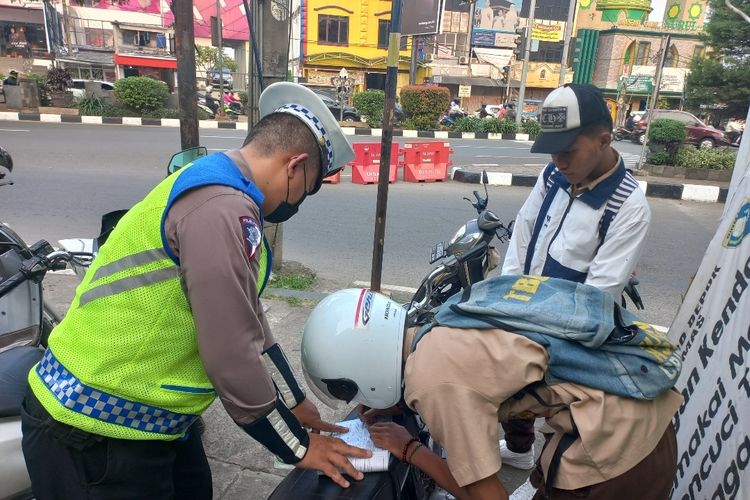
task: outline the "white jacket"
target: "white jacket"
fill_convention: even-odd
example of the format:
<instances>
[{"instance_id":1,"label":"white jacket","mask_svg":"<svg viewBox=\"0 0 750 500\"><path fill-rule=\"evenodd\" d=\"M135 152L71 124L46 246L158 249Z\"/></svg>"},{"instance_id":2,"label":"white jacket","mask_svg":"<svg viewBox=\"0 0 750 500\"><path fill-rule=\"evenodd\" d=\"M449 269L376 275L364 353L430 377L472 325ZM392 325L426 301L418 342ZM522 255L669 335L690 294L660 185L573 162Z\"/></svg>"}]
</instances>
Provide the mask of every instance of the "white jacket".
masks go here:
<instances>
[{"instance_id":1,"label":"white jacket","mask_svg":"<svg viewBox=\"0 0 750 500\"><path fill-rule=\"evenodd\" d=\"M551 162L541 173L533 190L517 215L514 229L501 274L527 274L549 276L589 284L608 292L617 300L638 263L651 218L650 210L644 193L638 188L635 179L626 171L621 158L616 171L593 188L575 197L571 196L572 187ZM545 202L549 186L550 198ZM606 209L611 213L603 218ZM613 216L609 225L605 220ZM600 230L602 222L607 228ZM599 241L603 230L604 240ZM633 190L623 201L627 192Z\"/></svg>"}]
</instances>

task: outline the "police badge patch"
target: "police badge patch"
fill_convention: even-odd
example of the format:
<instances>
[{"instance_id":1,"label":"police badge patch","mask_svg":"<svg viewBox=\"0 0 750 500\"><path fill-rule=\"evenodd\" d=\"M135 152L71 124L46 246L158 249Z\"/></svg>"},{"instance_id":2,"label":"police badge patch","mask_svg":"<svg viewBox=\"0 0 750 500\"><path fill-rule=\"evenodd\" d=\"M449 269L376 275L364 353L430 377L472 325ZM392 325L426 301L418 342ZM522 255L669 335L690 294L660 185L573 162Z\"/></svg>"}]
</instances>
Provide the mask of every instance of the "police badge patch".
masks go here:
<instances>
[{"instance_id":1,"label":"police badge patch","mask_svg":"<svg viewBox=\"0 0 750 500\"><path fill-rule=\"evenodd\" d=\"M243 238L243 242L248 259L251 260L255 257L262 240L262 232L256 219L250 216L243 216L239 218L242 229Z\"/></svg>"}]
</instances>

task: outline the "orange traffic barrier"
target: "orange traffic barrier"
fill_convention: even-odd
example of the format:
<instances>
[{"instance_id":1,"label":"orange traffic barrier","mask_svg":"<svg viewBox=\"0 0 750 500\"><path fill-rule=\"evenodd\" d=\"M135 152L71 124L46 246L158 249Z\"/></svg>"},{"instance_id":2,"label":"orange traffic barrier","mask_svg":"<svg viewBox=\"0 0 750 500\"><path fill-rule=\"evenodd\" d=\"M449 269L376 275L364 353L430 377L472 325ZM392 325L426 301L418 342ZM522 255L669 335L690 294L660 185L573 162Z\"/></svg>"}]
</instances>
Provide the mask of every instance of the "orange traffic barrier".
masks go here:
<instances>
[{"instance_id":1,"label":"orange traffic barrier","mask_svg":"<svg viewBox=\"0 0 750 500\"><path fill-rule=\"evenodd\" d=\"M379 179L379 175L381 155L381 143L354 143L353 146L355 157L353 161L348 164L352 167L352 182L356 184L368 184L377 183ZM391 157L389 173L389 182L393 183L397 181L397 175L398 171L400 150L399 149L399 143L393 142L391 149Z\"/></svg>"},{"instance_id":2,"label":"orange traffic barrier","mask_svg":"<svg viewBox=\"0 0 750 500\"><path fill-rule=\"evenodd\" d=\"M335 184L340 183L341 179L341 173L343 169L340 170L335 174L331 176L327 177L323 179L323 183L328 183Z\"/></svg>"},{"instance_id":3,"label":"orange traffic barrier","mask_svg":"<svg viewBox=\"0 0 750 500\"><path fill-rule=\"evenodd\" d=\"M425 182L444 181L448 175L448 169L452 164L450 157L454 150L450 147L450 143L434 141L429 141L425 142L407 142L404 146L404 158L403 162L404 172L404 181L409 182Z\"/></svg>"}]
</instances>

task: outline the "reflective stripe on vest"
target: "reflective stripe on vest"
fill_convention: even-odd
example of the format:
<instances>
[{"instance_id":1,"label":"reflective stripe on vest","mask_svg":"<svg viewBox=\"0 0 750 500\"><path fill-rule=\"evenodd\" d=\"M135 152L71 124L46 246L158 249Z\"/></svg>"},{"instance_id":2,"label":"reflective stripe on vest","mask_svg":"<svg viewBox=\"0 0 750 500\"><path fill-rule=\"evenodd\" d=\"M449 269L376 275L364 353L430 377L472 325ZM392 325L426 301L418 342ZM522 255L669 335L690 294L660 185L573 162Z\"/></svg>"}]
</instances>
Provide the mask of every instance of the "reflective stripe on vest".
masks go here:
<instances>
[{"instance_id":1,"label":"reflective stripe on vest","mask_svg":"<svg viewBox=\"0 0 750 500\"><path fill-rule=\"evenodd\" d=\"M73 411L110 423L128 427L142 431L171 435L179 435L185 432L198 416L175 413L160 408L122 398L91 387L82 383L57 360L48 348L36 369L42 381L62 405Z\"/></svg>"}]
</instances>

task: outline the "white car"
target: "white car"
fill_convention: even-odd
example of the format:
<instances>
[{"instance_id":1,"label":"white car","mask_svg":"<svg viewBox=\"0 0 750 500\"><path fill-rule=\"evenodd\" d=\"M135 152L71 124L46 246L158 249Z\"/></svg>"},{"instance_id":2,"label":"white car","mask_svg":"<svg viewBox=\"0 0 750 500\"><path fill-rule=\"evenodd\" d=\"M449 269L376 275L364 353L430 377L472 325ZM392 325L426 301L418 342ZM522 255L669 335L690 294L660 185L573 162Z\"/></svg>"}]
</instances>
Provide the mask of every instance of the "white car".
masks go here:
<instances>
[{"instance_id":1,"label":"white car","mask_svg":"<svg viewBox=\"0 0 750 500\"><path fill-rule=\"evenodd\" d=\"M73 92L74 99L79 99L85 96L85 86L86 82L95 82L100 84L102 90L108 91L112 91L114 88L114 84L110 82L99 80L95 80L73 79L71 84L69 90Z\"/></svg>"}]
</instances>

